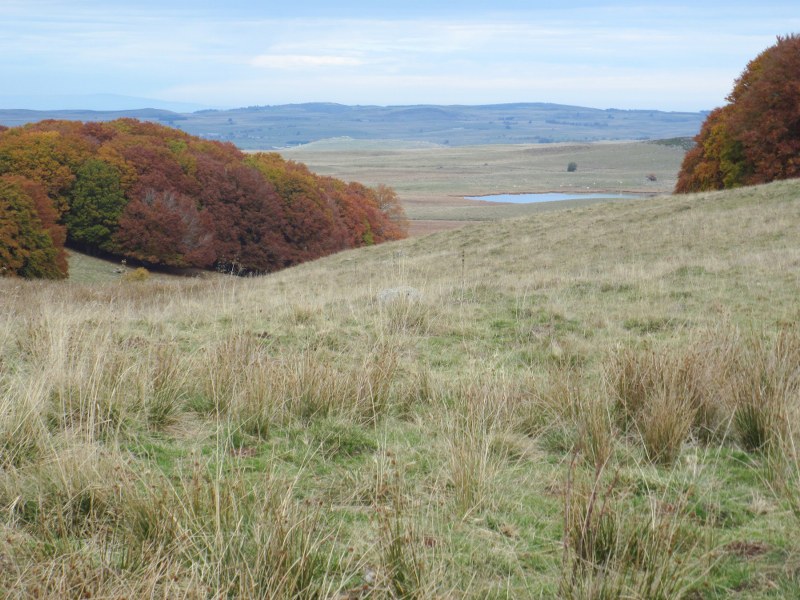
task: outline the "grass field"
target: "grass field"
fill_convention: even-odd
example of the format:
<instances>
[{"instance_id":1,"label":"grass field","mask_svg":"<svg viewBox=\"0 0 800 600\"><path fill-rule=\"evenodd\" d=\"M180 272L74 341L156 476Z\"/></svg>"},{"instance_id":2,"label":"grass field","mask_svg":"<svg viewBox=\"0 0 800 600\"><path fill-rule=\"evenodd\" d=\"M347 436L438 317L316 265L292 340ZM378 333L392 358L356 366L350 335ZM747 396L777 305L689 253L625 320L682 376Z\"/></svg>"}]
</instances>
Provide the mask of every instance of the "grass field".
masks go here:
<instances>
[{"instance_id":1,"label":"grass field","mask_svg":"<svg viewBox=\"0 0 800 600\"><path fill-rule=\"evenodd\" d=\"M465 226L460 229L336 255L265 277L130 280L91 260L74 270L95 283L0 282L0 598L787 598L800 596L800 461L797 451L800 338L797 297L800 269L800 181L720 193L596 204Z\"/></svg>"},{"instance_id":2,"label":"grass field","mask_svg":"<svg viewBox=\"0 0 800 600\"><path fill-rule=\"evenodd\" d=\"M370 185L385 184L396 189L412 223L412 234L455 228L467 222L508 218L564 207L562 203L515 205L464 200L464 196L477 196L491 194L561 191L568 192L612 192L671 193L686 148L677 143L655 142L610 142L587 144L494 145L453 148L410 147L406 144L366 142L351 140L327 140L281 152L286 158L306 163L316 172ZM570 161L578 164L576 172L566 172ZM655 175L656 181L647 180L647 175Z\"/></svg>"}]
</instances>

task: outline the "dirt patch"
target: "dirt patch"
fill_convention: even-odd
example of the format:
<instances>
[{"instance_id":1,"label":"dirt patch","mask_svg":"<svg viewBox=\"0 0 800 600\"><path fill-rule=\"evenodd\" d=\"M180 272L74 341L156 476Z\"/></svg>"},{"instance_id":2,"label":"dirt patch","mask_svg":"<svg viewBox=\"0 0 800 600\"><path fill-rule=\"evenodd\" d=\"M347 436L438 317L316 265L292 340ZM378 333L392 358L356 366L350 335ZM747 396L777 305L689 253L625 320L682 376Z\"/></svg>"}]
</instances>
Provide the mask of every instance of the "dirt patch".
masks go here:
<instances>
[{"instance_id":1,"label":"dirt patch","mask_svg":"<svg viewBox=\"0 0 800 600\"><path fill-rule=\"evenodd\" d=\"M724 546L724 550L727 552L743 558L753 558L764 554L768 552L770 548L768 544L758 541L747 541L737 540Z\"/></svg>"}]
</instances>

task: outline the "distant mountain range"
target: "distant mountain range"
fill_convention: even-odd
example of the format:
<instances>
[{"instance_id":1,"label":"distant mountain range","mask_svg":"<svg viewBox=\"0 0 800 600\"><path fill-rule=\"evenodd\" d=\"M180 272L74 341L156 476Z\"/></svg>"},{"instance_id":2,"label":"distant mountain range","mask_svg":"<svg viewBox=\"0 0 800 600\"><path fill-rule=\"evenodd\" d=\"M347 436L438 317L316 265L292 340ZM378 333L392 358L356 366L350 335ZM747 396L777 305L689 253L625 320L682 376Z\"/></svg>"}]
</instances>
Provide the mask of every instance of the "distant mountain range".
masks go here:
<instances>
[{"instance_id":1,"label":"distant mountain range","mask_svg":"<svg viewBox=\"0 0 800 600\"><path fill-rule=\"evenodd\" d=\"M191 112L211 108L220 108L198 103L176 102L150 98L113 94L60 94L26 95L0 92L0 109L13 109L21 107L39 111L62 110L97 111L116 111L133 110L143 107L153 108L178 112Z\"/></svg>"},{"instance_id":2,"label":"distant mountain range","mask_svg":"<svg viewBox=\"0 0 800 600\"><path fill-rule=\"evenodd\" d=\"M309 103L275 106L257 106L227 110L201 110L193 112L176 112L159 108L128 110L34 110L0 109L0 125L14 126L46 119L105 121L125 117L154 121L179 128L191 134L214 140L229 141L243 149L280 149L332 138L348 137L357 140L396 140L455 146L487 144L540 143L615 140L661 139L696 136L707 112L667 112L652 110L599 109L544 103L526 103L470 106L466 105L354 106L326 103Z\"/></svg>"}]
</instances>

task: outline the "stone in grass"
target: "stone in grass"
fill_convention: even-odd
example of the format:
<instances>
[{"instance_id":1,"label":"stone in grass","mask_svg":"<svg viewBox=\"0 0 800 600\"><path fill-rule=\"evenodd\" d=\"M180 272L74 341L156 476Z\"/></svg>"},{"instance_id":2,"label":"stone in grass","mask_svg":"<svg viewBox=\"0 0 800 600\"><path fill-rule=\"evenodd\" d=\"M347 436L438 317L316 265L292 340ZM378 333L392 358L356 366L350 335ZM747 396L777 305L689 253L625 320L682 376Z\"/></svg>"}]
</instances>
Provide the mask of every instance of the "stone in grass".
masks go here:
<instances>
[{"instance_id":1,"label":"stone in grass","mask_svg":"<svg viewBox=\"0 0 800 600\"><path fill-rule=\"evenodd\" d=\"M401 300L409 302L417 302L421 300L422 296L420 291L414 287L406 286L400 286L402 287L388 288L380 291L377 295L377 300L382 304L389 304Z\"/></svg>"}]
</instances>

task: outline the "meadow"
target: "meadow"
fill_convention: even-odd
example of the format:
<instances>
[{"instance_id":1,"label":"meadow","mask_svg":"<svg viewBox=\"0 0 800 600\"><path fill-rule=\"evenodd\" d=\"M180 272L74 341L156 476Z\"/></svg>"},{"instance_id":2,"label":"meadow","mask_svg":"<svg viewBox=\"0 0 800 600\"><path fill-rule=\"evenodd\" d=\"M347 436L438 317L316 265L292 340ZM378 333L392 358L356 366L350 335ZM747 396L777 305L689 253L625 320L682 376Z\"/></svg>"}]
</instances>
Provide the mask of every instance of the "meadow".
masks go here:
<instances>
[{"instance_id":1,"label":"meadow","mask_svg":"<svg viewBox=\"0 0 800 600\"><path fill-rule=\"evenodd\" d=\"M460 229L342 253L259 278L132 276L133 270L74 254L69 282L0 281L0 598L783 598L800 596L800 459L796 453L800 372L797 289L800 264L800 181L725 192L602 203L475 223Z\"/></svg>"},{"instance_id":2,"label":"meadow","mask_svg":"<svg viewBox=\"0 0 800 600\"><path fill-rule=\"evenodd\" d=\"M635 192L647 194L670 193L674 187L687 140L679 139L656 142L625 142L492 145L445 148L388 141L366 141L346 139L329 139L282 151L283 158L306 163L314 172L372 185L385 184L396 190L411 222L411 235L457 228L471 222L509 218L592 203L588 200L521 205L465 200L464 196L509 193L562 192ZM578 166L574 172L568 172L567 167L572 161Z\"/></svg>"}]
</instances>

